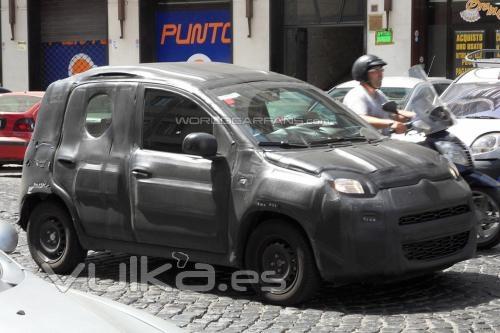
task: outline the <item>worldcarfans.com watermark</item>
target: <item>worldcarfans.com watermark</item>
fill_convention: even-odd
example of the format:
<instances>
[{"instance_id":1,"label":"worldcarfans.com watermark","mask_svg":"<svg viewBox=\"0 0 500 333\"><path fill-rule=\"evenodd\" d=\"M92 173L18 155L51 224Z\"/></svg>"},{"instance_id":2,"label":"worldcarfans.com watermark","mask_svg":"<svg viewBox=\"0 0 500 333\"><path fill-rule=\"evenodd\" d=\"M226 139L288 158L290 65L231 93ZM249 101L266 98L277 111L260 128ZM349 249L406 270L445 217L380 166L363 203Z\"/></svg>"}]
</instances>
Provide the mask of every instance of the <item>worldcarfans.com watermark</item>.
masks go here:
<instances>
[{"instance_id":1,"label":"worldcarfans.com watermark","mask_svg":"<svg viewBox=\"0 0 500 333\"><path fill-rule=\"evenodd\" d=\"M252 126L266 124L293 126L304 124L313 124L326 126L329 125L335 125L336 122L314 118L302 118L304 117L290 118L280 117L274 118L262 116L256 116L254 117L241 118L235 117L224 117L220 118L202 117L176 117L175 121L177 125L219 125L223 124L242 125L247 125Z\"/></svg>"},{"instance_id":2,"label":"worldcarfans.com watermark","mask_svg":"<svg viewBox=\"0 0 500 333\"><path fill-rule=\"evenodd\" d=\"M151 284L165 291L170 291L174 287L180 290L186 290L198 292L208 292L217 290L223 292L229 289L239 292L245 292L252 288L258 287L264 292L278 292L285 289L286 285L284 280L276 277L276 271L265 271L260 274L250 270L240 270L231 273L230 283L217 283L215 269L212 265L200 263L194 264L194 269L185 270L190 256L181 252L174 252L170 255L176 262L177 272L172 263L168 262L149 271L148 257L144 256L139 257L131 256L128 265L124 262L119 264L117 284L113 286L113 291L128 290L133 292L137 291L146 292ZM61 276L54 273L48 264L43 264L42 269L48 274L48 278L56 287L59 291L65 293L76 283L81 284L83 278L89 290L102 291L99 281L95 263L84 264L80 263L69 276ZM174 282L169 285L158 277L173 272Z\"/></svg>"}]
</instances>

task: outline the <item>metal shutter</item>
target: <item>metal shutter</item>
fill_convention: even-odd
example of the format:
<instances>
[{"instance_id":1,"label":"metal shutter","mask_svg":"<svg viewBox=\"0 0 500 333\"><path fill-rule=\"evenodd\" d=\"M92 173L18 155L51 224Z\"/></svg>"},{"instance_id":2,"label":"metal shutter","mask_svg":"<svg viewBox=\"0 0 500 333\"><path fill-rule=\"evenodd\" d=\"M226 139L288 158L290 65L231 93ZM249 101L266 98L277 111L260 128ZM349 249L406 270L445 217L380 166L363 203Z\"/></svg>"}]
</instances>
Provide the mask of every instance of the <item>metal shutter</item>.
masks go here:
<instances>
[{"instance_id":1,"label":"metal shutter","mask_svg":"<svg viewBox=\"0 0 500 333\"><path fill-rule=\"evenodd\" d=\"M108 16L107 15L107 0L42 0L41 5L41 37L42 43L55 42L89 40L102 40L107 39Z\"/></svg>"}]
</instances>

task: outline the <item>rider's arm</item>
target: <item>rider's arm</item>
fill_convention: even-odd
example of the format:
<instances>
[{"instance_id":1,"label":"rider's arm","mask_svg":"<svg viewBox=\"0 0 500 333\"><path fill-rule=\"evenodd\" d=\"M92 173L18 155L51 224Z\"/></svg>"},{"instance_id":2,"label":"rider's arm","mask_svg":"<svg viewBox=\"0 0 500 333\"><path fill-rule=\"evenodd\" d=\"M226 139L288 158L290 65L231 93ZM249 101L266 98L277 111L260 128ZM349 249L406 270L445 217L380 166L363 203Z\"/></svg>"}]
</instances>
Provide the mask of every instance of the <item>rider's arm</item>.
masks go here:
<instances>
[{"instance_id":1,"label":"rider's arm","mask_svg":"<svg viewBox=\"0 0 500 333\"><path fill-rule=\"evenodd\" d=\"M413 111L398 110L398 115L395 116L394 119L401 122L407 122L415 117L416 115Z\"/></svg>"},{"instance_id":2,"label":"rider's arm","mask_svg":"<svg viewBox=\"0 0 500 333\"><path fill-rule=\"evenodd\" d=\"M390 128L395 132L393 133L400 134L404 133L408 130L407 129L406 125L402 122L396 121L394 121L390 119L385 119L373 117L371 116L361 115L361 117L374 127L379 129Z\"/></svg>"},{"instance_id":3,"label":"rider's arm","mask_svg":"<svg viewBox=\"0 0 500 333\"><path fill-rule=\"evenodd\" d=\"M376 128L377 128L381 129L391 127L394 122L394 120L381 118L374 117L366 115L360 115L363 119Z\"/></svg>"}]
</instances>

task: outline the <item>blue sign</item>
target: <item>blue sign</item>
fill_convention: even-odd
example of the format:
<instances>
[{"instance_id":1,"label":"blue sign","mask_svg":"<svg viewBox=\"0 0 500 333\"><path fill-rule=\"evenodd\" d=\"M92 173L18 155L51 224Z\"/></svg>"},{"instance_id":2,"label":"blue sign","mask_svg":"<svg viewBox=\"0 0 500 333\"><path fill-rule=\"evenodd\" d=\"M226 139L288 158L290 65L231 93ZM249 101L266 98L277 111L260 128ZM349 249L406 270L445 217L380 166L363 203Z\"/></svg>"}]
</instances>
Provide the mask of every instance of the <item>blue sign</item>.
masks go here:
<instances>
[{"instance_id":1,"label":"blue sign","mask_svg":"<svg viewBox=\"0 0 500 333\"><path fill-rule=\"evenodd\" d=\"M108 44L106 40L102 41L97 40L95 41L71 42L54 42L42 44L42 54L43 58L42 67L42 85L45 88L53 82L85 71L95 67L108 65Z\"/></svg>"},{"instance_id":2,"label":"blue sign","mask_svg":"<svg viewBox=\"0 0 500 333\"><path fill-rule=\"evenodd\" d=\"M232 32L231 13L229 9L206 9L204 10L180 10L158 11L156 14L156 37L157 61L162 62L189 61L197 62L212 61L232 63Z\"/></svg>"}]
</instances>

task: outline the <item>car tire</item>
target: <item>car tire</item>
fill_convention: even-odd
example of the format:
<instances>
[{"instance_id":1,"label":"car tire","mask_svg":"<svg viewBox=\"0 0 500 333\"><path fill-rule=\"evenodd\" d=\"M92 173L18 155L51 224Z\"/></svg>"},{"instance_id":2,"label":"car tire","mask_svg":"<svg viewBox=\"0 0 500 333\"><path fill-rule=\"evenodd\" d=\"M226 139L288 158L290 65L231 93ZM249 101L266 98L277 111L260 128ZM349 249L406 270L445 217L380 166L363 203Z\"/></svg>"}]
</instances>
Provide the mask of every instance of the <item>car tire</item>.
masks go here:
<instances>
[{"instance_id":1,"label":"car tire","mask_svg":"<svg viewBox=\"0 0 500 333\"><path fill-rule=\"evenodd\" d=\"M481 250L489 249L500 243L500 188L491 188L473 187L472 190L474 203L476 207L480 225L478 227L478 231L477 248Z\"/></svg>"},{"instance_id":2,"label":"car tire","mask_svg":"<svg viewBox=\"0 0 500 333\"><path fill-rule=\"evenodd\" d=\"M45 271L51 271L57 274L69 274L76 268L78 264L84 261L87 255L87 251L81 246L74 228L71 216L61 204L54 202L48 201L41 203L35 207L30 216L27 231L28 244L30 252L37 265Z\"/></svg>"},{"instance_id":3,"label":"car tire","mask_svg":"<svg viewBox=\"0 0 500 333\"><path fill-rule=\"evenodd\" d=\"M255 229L250 236L246 248L245 261L247 269L258 273L260 283L254 286L257 293L264 301L269 303L289 306L303 302L314 295L321 283L314 256L308 241L300 230L283 220L268 220ZM278 284L266 284L261 277L264 271L274 271L278 275L270 277L285 280L285 288L281 290L263 290L264 287L270 288Z\"/></svg>"}]
</instances>

